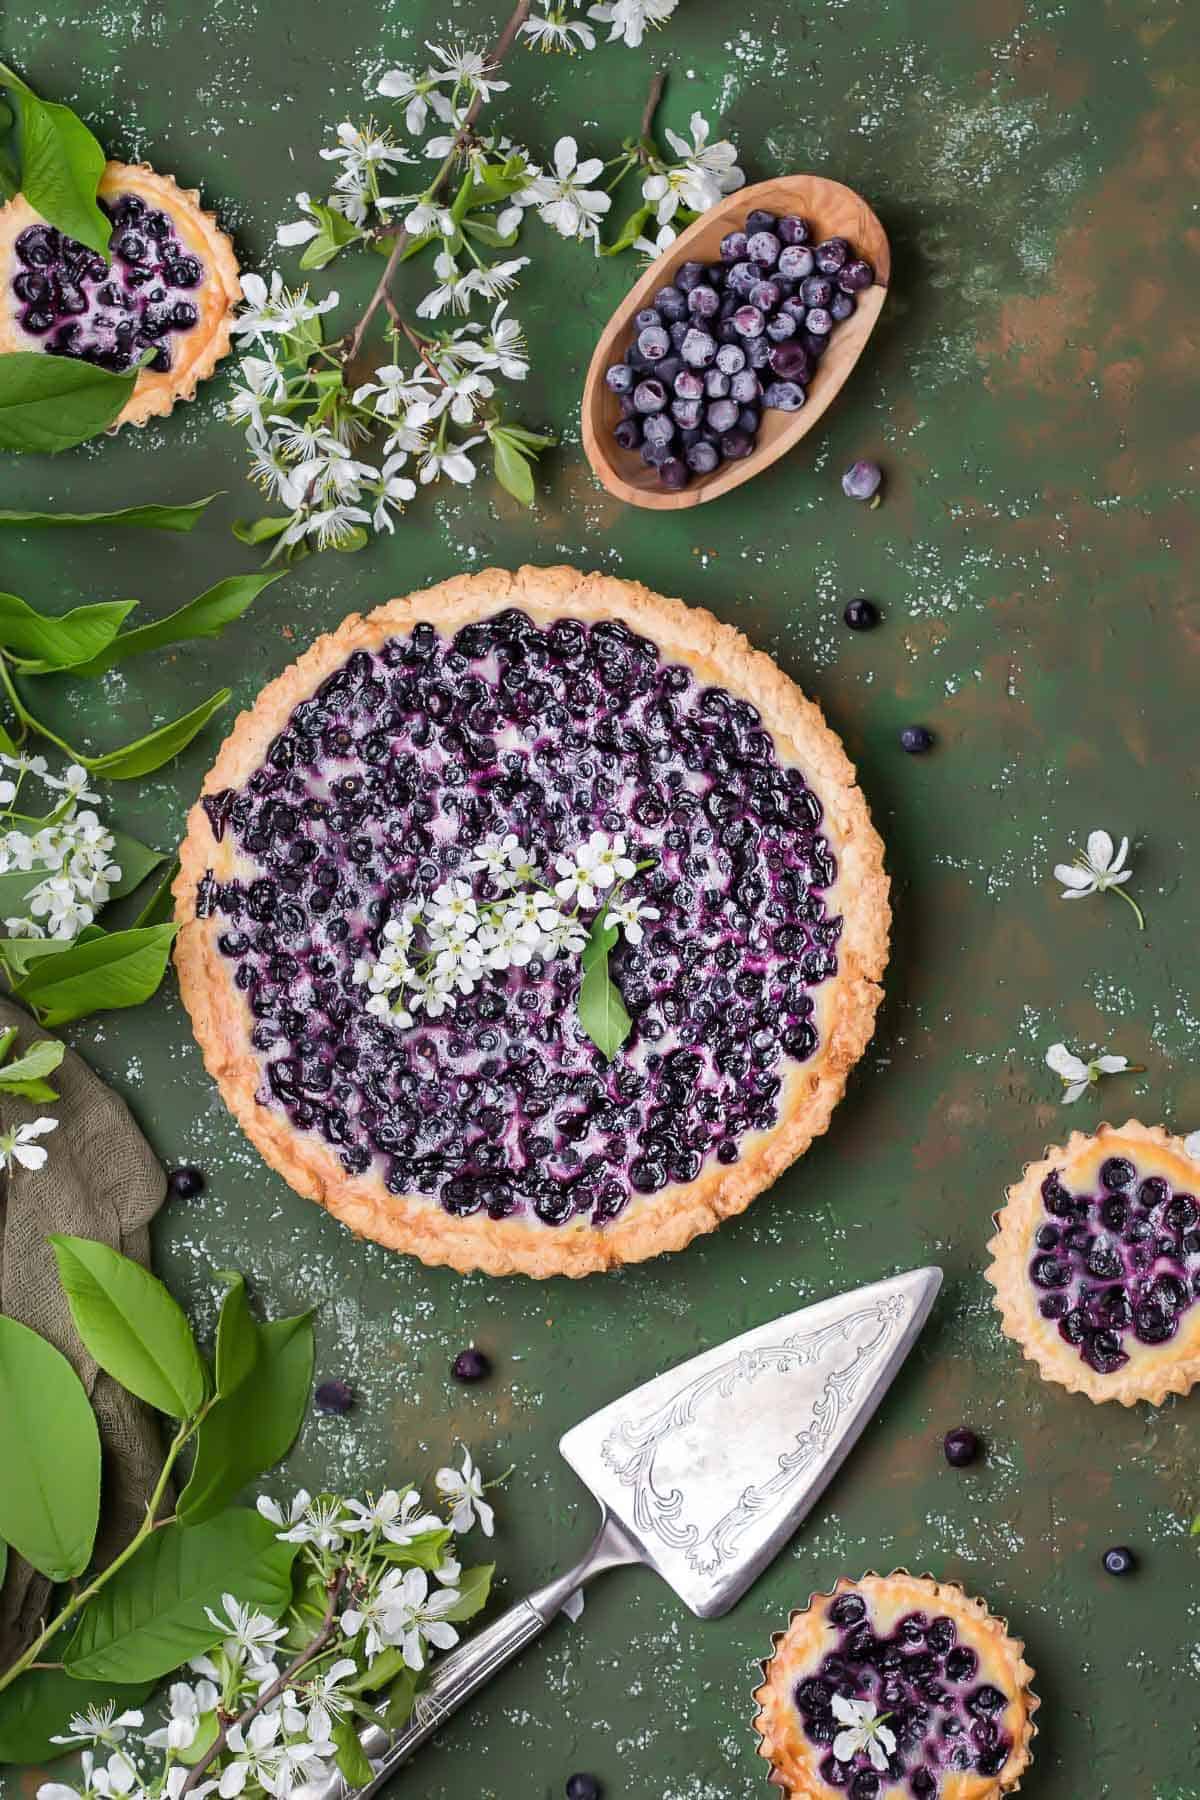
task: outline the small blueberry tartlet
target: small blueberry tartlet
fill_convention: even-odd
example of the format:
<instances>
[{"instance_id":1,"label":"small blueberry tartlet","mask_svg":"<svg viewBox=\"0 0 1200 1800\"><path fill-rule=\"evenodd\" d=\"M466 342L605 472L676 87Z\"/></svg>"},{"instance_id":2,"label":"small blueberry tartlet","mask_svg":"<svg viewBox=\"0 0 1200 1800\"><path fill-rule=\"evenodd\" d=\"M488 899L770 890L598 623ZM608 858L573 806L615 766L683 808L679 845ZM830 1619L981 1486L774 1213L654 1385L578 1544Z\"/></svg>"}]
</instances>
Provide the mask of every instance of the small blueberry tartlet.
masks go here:
<instances>
[{"instance_id":1,"label":"small blueberry tartlet","mask_svg":"<svg viewBox=\"0 0 1200 1800\"><path fill-rule=\"evenodd\" d=\"M563 568L463 576L347 621L271 684L233 729L190 817L176 890L180 984L208 1065L229 1105L268 1163L357 1232L436 1264L501 1273L581 1275L681 1247L751 1201L823 1131L874 1025L890 919L881 845L841 744L788 678L729 625L630 583ZM578 845L600 843L635 882L644 925L614 937L607 970L628 1017L615 1048L601 1048L582 1022L583 945L556 942L571 922L544 910L522 946L494 936L516 916L503 858L513 856L532 912L560 905L553 882ZM433 908L445 953L413 949L414 922Z\"/></svg>"},{"instance_id":2,"label":"small blueberry tartlet","mask_svg":"<svg viewBox=\"0 0 1200 1800\"><path fill-rule=\"evenodd\" d=\"M1015 1791L1030 1761L1037 1701L1022 1643L976 1599L968 1598L959 1586L901 1572L839 1580L832 1594L815 1596L774 1640L774 1654L762 1665L764 1680L755 1693L759 1752L771 1765L770 1781L794 1800L823 1800L829 1795L853 1800L985 1800Z\"/></svg>"},{"instance_id":3,"label":"small blueberry tartlet","mask_svg":"<svg viewBox=\"0 0 1200 1800\"><path fill-rule=\"evenodd\" d=\"M116 424L144 424L150 417L168 414L177 399L190 397L228 351L234 309L242 294L231 240L199 205L199 196L145 166L109 162L100 181L97 202L112 224L108 259L47 224L21 194L0 211L0 352L38 352L85 361L122 375L149 357Z\"/></svg>"},{"instance_id":4,"label":"small blueberry tartlet","mask_svg":"<svg viewBox=\"0 0 1200 1800\"><path fill-rule=\"evenodd\" d=\"M1010 1190L989 1248L995 1258L987 1271L1007 1335L1016 1341L1045 1377L1093 1400L1160 1404L1169 1393L1186 1394L1200 1377L1200 1170L1182 1141L1132 1120L1120 1128L1102 1124L1094 1135L1073 1133L1065 1148L1053 1148Z\"/></svg>"}]
</instances>

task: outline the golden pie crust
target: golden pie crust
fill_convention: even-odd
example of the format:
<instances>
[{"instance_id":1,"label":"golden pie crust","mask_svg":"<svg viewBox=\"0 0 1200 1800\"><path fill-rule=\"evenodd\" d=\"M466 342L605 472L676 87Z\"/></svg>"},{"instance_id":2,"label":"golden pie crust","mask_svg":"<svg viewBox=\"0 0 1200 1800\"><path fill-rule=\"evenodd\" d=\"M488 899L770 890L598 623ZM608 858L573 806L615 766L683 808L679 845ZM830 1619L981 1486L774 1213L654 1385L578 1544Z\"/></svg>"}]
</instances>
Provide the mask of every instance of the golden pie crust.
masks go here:
<instances>
[{"instance_id":1,"label":"golden pie crust","mask_svg":"<svg viewBox=\"0 0 1200 1800\"><path fill-rule=\"evenodd\" d=\"M97 189L102 198L130 192L169 215L180 242L205 263L205 278L191 294L200 316L193 329L172 337L173 366L168 372L141 371L127 404L114 422L114 429L124 424L143 425L152 417L168 415L178 399L193 399L197 384L212 374L218 362L228 353L234 310L242 297L238 266L231 239L219 228L215 215L201 209L199 191L180 189L172 177L159 175L147 165L108 162ZM16 238L31 224L45 222L20 193L0 211L0 271L8 271ZM30 337L19 324L19 310L8 279L0 279L0 353L36 349L41 340Z\"/></svg>"},{"instance_id":2,"label":"golden pie crust","mask_svg":"<svg viewBox=\"0 0 1200 1800\"><path fill-rule=\"evenodd\" d=\"M737 1164L707 1163L693 1182L669 1185L652 1196L634 1195L614 1222L599 1227L584 1218L551 1227L534 1218L453 1217L429 1196L390 1194L377 1171L350 1176L327 1144L256 1101L262 1067L250 1043L251 1016L244 996L233 984L231 966L217 948L218 920L196 918L195 890L208 869L222 882L233 876L238 852L229 833L218 845L201 804L191 810L174 892L181 929L175 950L181 990L206 1062L227 1104L267 1162L298 1192L317 1200L354 1232L437 1265L497 1274L578 1277L680 1248L743 1209L828 1127L830 1116L872 1032L887 952L890 912L882 846L844 749L817 709L766 655L752 649L742 634L707 613L623 580L564 567L526 567L457 577L344 621L265 688L252 708L237 720L202 788L207 794L245 783L296 706L359 647L374 648L425 619L449 636L466 624L515 606L545 625L558 618L618 619L655 642L665 660L685 662L701 680L755 703L783 761L799 765L826 809L822 829L839 863L829 905L844 917L837 974L817 990L818 1050L785 1075L778 1122L770 1131L746 1134Z\"/></svg>"},{"instance_id":3,"label":"golden pie crust","mask_svg":"<svg viewBox=\"0 0 1200 1800\"><path fill-rule=\"evenodd\" d=\"M1004 1331L1038 1367L1042 1376L1098 1403L1114 1400L1128 1407L1142 1400L1158 1405L1170 1394L1186 1395L1200 1378L1200 1303L1184 1311L1177 1335L1162 1345L1145 1345L1128 1334L1121 1341L1130 1361L1110 1375L1093 1370L1059 1334L1056 1321L1044 1319L1038 1309L1038 1293L1028 1275L1036 1230L1047 1214L1040 1186L1056 1170L1067 1190L1097 1189L1099 1165L1110 1156L1128 1156L1142 1177L1160 1173L1176 1188L1200 1194L1200 1167L1187 1151L1183 1140L1168 1134L1163 1126L1147 1127L1132 1119L1120 1128L1101 1123L1094 1134L1073 1133L1064 1147L1048 1147L1043 1160L1026 1166L1021 1181L1007 1191L1007 1203L996 1216L998 1231L987 1247L995 1259L984 1273L993 1288Z\"/></svg>"},{"instance_id":4,"label":"golden pie crust","mask_svg":"<svg viewBox=\"0 0 1200 1800\"><path fill-rule=\"evenodd\" d=\"M818 1770L828 1750L809 1742L793 1700L794 1687L836 1649L840 1633L827 1619L828 1603L843 1593L857 1593L867 1602L873 1627L883 1636L904 1616L917 1610L954 1619L960 1643L974 1649L979 1658L978 1683L989 1683L1009 1697L1007 1707L996 1719L1014 1743L1003 1769L995 1776L981 1776L977 1771L943 1771L935 1800L986 1800L1016 1791L1032 1757L1031 1743L1037 1729L1032 1718L1041 1703L1030 1687L1035 1672L1024 1659L1024 1642L1009 1635L1007 1622L992 1616L983 1601L968 1597L959 1585L897 1571L885 1577L871 1572L858 1581L842 1577L829 1594L813 1595L805 1609L792 1613L787 1630L773 1637L773 1655L762 1664L764 1680L752 1695L759 1707L752 1724L759 1735L758 1752L771 1765L770 1782L794 1800L844 1800L846 1789L830 1786ZM883 1776L878 1800L912 1800L907 1779L897 1783Z\"/></svg>"}]
</instances>

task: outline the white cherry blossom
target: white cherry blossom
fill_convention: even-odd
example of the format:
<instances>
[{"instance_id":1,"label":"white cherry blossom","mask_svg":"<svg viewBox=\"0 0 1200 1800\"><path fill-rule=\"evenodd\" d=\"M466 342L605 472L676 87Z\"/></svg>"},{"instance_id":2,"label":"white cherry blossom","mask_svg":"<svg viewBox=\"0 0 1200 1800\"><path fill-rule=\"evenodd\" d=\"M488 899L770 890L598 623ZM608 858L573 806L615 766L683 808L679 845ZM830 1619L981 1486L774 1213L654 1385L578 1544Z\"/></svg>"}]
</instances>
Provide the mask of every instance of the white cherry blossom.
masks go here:
<instances>
[{"instance_id":1,"label":"white cherry blossom","mask_svg":"<svg viewBox=\"0 0 1200 1800\"><path fill-rule=\"evenodd\" d=\"M575 137L563 136L555 145L553 157L554 174L539 174L531 184L540 217L564 237L598 240L600 222L611 206L611 197L601 189L591 188L588 184L603 174L604 164L601 158L578 159L578 146Z\"/></svg>"},{"instance_id":2,"label":"white cherry blossom","mask_svg":"<svg viewBox=\"0 0 1200 1800\"><path fill-rule=\"evenodd\" d=\"M522 24L521 31L531 47L546 52L561 50L573 55L578 49L592 50L595 46L595 33L584 19L570 16L567 5L549 6L541 13L535 13Z\"/></svg>"},{"instance_id":3,"label":"white cherry blossom","mask_svg":"<svg viewBox=\"0 0 1200 1800\"><path fill-rule=\"evenodd\" d=\"M589 7L587 16L610 26L609 41L622 40L629 48L638 48L642 43L646 27L661 27L676 9L679 0L603 0Z\"/></svg>"},{"instance_id":4,"label":"white cherry blossom","mask_svg":"<svg viewBox=\"0 0 1200 1800\"><path fill-rule=\"evenodd\" d=\"M464 1448L462 1466L460 1471L448 1466L439 1470L435 1478L438 1489L451 1504L450 1526L452 1530L461 1535L478 1523L485 1536L492 1537L494 1528L494 1514L492 1506L484 1500L484 1486L481 1473L474 1463L468 1449Z\"/></svg>"},{"instance_id":5,"label":"white cherry blossom","mask_svg":"<svg viewBox=\"0 0 1200 1800\"><path fill-rule=\"evenodd\" d=\"M1143 930L1146 923L1139 904L1124 890L1124 884L1131 878L1132 870L1125 866L1129 848L1129 839L1123 836L1117 848L1110 834L1101 828L1089 833L1085 851L1078 853L1071 864L1062 863L1055 866L1054 875L1063 886L1062 899L1083 899L1095 893L1114 891L1132 908Z\"/></svg>"},{"instance_id":6,"label":"white cherry blossom","mask_svg":"<svg viewBox=\"0 0 1200 1800\"><path fill-rule=\"evenodd\" d=\"M880 1715L870 1702L834 1694L831 1704L835 1718L844 1728L833 1740L833 1754L838 1761L849 1762L861 1751L866 1752L873 1767L881 1772L887 1769L889 1756L895 1752L897 1741L894 1732L883 1722L887 1715Z\"/></svg>"},{"instance_id":7,"label":"white cherry blossom","mask_svg":"<svg viewBox=\"0 0 1200 1800\"><path fill-rule=\"evenodd\" d=\"M42 1117L32 1122L19 1125L6 1132L0 1133L0 1166L10 1173L15 1165L34 1173L41 1170L48 1160L48 1150L37 1143L37 1139L57 1129L59 1124L57 1119Z\"/></svg>"},{"instance_id":8,"label":"white cherry blossom","mask_svg":"<svg viewBox=\"0 0 1200 1800\"><path fill-rule=\"evenodd\" d=\"M1060 1042L1049 1047L1045 1059L1047 1066L1061 1078L1065 1085L1062 1100L1063 1105L1074 1103L1104 1076L1110 1074L1140 1072L1122 1055L1105 1054L1090 1061L1085 1061L1068 1050L1065 1044Z\"/></svg>"},{"instance_id":9,"label":"white cherry blossom","mask_svg":"<svg viewBox=\"0 0 1200 1800\"><path fill-rule=\"evenodd\" d=\"M116 1702L110 1701L100 1705L92 1705L70 1716L66 1733L50 1736L50 1742L63 1745L98 1744L114 1747L122 1741L129 1730L143 1725L144 1715L140 1710L132 1709L116 1714Z\"/></svg>"}]
</instances>

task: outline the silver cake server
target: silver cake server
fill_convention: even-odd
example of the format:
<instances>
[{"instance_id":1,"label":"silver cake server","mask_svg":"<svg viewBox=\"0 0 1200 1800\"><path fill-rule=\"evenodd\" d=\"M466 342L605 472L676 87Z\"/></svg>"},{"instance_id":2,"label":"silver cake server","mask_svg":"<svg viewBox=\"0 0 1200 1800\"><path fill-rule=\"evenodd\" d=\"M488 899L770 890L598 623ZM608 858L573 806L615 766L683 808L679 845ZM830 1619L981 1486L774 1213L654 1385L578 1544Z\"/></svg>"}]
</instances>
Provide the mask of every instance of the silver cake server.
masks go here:
<instances>
[{"instance_id":1,"label":"silver cake server","mask_svg":"<svg viewBox=\"0 0 1200 1800\"><path fill-rule=\"evenodd\" d=\"M397 1734L369 1726L360 1738L375 1775L356 1795L369 1796L479 1688L549 1626L566 1602L592 1578L613 1567L641 1562L656 1570L699 1618L718 1617L730 1609L802 1523L876 1410L928 1317L942 1280L941 1270L928 1266L818 1302L743 1334L660 1375L571 1428L560 1441L560 1452L598 1500L603 1518L596 1539L575 1567L524 1599L437 1663L410 1719ZM326 1781L293 1788L294 1800L343 1800L351 1790L336 1772Z\"/></svg>"}]
</instances>

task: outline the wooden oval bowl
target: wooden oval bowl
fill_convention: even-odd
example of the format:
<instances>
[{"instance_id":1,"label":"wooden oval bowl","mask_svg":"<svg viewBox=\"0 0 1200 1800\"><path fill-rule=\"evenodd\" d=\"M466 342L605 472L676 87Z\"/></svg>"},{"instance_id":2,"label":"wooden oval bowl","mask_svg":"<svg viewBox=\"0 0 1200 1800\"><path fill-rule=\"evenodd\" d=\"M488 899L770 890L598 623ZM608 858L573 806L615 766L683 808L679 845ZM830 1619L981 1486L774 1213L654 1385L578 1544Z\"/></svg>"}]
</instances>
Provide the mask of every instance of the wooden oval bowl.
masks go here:
<instances>
[{"instance_id":1,"label":"wooden oval bowl","mask_svg":"<svg viewBox=\"0 0 1200 1800\"><path fill-rule=\"evenodd\" d=\"M638 506L669 511L709 502L745 482L782 456L814 427L838 394L860 356L885 302L890 274L890 251L887 236L876 214L858 194L842 184L813 175L791 175L737 190L699 218L646 270L611 317L596 346L585 381L582 408L582 440L590 464L605 487L617 498ZM875 268L876 284L858 295L854 315L836 326L808 389L806 404L796 413L765 409L753 452L739 461L723 462L708 475L696 476L679 492L666 489L636 451L623 451L611 435L621 415L618 397L607 388L604 377L609 365L622 359L630 337L633 317L687 260L718 262L720 239L741 225L749 211L756 208L804 217L812 224L814 243L835 235L844 237Z\"/></svg>"}]
</instances>

